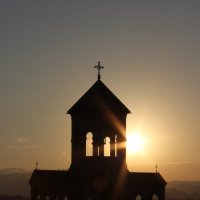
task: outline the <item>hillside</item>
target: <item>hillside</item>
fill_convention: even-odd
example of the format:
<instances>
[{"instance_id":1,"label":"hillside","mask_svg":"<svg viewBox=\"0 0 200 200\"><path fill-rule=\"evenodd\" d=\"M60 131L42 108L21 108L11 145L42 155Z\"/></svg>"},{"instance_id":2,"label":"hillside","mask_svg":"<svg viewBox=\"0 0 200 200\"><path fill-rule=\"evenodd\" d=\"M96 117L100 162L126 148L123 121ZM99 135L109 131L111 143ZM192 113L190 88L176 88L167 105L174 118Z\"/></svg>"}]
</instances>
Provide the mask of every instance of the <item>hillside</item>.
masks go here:
<instances>
[{"instance_id":1,"label":"hillside","mask_svg":"<svg viewBox=\"0 0 200 200\"><path fill-rule=\"evenodd\" d=\"M28 181L29 181L30 177L32 172L28 171L20 170L16 169L12 168L14 169L10 169L4 170L6 169L0 170L0 194L3 195L14 195L12 196L18 195L22 195L28 197L30 196L30 189Z\"/></svg>"},{"instance_id":2,"label":"hillside","mask_svg":"<svg viewBox=\"0 0 200 200\"><path fill-rule=\"evenodd\" d=\"M166 200L200 200L200 181L171 181L173 182L169 182L166 188Z\"/></svg>"}]
</instances>

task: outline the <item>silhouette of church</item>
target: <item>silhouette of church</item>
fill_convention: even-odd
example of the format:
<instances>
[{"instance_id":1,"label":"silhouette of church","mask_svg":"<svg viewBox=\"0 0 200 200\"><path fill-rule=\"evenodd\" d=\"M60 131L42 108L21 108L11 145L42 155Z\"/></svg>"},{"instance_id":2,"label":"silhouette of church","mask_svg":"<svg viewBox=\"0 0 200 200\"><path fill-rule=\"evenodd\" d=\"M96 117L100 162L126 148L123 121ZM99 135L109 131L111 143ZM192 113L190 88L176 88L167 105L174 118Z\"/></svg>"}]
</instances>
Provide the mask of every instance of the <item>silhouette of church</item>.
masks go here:
<instances>
[{"instance_id":1,"label":"silhouette of church","mask_svg":"<svg viewBox=\"0 0 200 200\"><path fill-rule=\"evenodd\" d=\"M98 61L98 66L94 66L98 69L98 79L90 89L68 110L67 114L71 114L72 124L72 133L71 144L72 162L69 170L40 170L36 168L33 173L30 180L31 190L31 200L59 199L60 200L140 200L138 199L147 200L154 199L165 200L165 190L166 182L158 172L153 173L129 172L126 163L126 116L130 111L105 85L101 80L100 70L103 68ZM89 157L86 153L86 141L88 135L92 135L92 152ZM109 140L110 146L108 156L105 157L104 146Z\"/></svg>"}]
</instances>

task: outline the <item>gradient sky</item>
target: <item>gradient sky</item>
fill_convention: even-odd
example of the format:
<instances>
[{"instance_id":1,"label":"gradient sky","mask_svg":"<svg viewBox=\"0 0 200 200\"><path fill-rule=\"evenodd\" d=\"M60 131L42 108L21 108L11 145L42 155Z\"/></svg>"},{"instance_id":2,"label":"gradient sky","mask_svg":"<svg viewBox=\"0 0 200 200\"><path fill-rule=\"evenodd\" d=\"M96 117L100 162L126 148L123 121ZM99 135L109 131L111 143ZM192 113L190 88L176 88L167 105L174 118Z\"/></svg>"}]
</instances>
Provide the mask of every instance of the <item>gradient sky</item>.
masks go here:
<instances>
[{"instance_id":1,"label":"gradient sky","mask_svg":"<svg viewBox=\"0 0 200 200\"><path fill-rule=\"evenodd\" d=\"M135 154L128 157L128 168L133 171L155 171L155 163L158 163L158 171L168 180L200 180L200 53L200 0L172 0L164 1L154 0L122 1L117 0L103 1L76 1L58 0L34 1L20 0L16 1L0 0L0 7L0 162L0 168L15 167L33 169L38 159L40 169L64 169L69 167L71 158L70 148L71 120L65 113L87 90L96 80L97 71L93 67L100 60L104 68L102 72L102 80L113 92L132 112L127 119L127 133L134 132L139 129L141 134L148 141L142 154Z\"/></svg>"}]
</instances>

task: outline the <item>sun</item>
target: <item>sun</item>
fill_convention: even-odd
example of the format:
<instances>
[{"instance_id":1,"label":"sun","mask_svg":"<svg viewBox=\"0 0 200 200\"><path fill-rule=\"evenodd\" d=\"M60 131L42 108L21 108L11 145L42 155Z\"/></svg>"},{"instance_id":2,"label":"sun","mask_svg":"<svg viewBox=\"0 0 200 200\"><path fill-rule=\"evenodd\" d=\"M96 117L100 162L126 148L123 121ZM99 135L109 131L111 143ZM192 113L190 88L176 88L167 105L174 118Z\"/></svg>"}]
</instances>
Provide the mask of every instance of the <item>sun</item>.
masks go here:
<instances>
[{"instance_id":1,"label":"sun","mask_svg":"<svg viewBox=\"0 0 200 200\"><path fill-rule=\"evenodd\" d=\"M137 132L132 133L128 133L127 136L127 140L126 144L127 152L130 154L142 153L144 152L145 144L146 143L145 139L141 134L141 133L137 131Z\"/></svg>"}]
</instances>

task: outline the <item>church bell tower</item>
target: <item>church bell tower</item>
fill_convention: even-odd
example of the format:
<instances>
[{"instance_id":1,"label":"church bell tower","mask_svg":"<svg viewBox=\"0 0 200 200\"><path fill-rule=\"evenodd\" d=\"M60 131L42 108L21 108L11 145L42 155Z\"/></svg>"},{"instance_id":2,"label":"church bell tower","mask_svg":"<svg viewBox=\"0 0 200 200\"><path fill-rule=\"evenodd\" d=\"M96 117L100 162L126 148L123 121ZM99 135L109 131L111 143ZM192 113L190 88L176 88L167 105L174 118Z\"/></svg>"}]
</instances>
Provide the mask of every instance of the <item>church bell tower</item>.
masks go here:
<instances>
[{"instance_id":1,"label":"church bell tower","mask_svg":"<svg viewBox=\"0 0 200 200\"><path fill-rule=\"evenodd\" d=\"M76 168L83 168L87 166L87 169L91 167L100 169L112 167L117 168L126 167L126 117L128 113L130 113L129 109L109 90L101 80L101 76L100 71L103 67L102 67L99 61L97 66L94 67L98 69L98 79L86 93L68 110L67 114L71 114L72 124L72 136L71 140L72 144L72 158L71 169ZM92 155L87 157L86 153L86 137L88 133L92 133ZM104 148L106 140L106 138L109 138L109 156L105 156Z\"/></svg>"}]
</instances>

